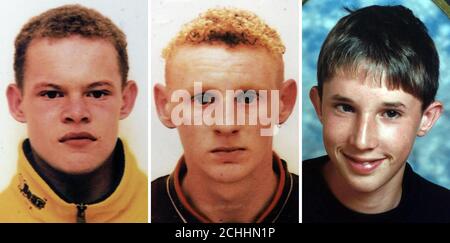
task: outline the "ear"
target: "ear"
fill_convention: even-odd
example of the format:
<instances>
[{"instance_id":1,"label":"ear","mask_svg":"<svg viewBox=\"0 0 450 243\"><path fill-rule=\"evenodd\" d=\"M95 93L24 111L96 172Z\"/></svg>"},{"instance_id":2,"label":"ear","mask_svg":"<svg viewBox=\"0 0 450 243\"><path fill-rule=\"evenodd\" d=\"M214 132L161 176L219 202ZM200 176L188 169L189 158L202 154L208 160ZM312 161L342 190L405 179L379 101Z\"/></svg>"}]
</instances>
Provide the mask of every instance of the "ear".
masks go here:
<instances>
[{"instance_id":1,"label":"ear","mask_svg":"<svg viewBox=\"0 0 450 243\"><path fill-rule=\"evenodd\" d=\"M288 118L292 112L294 108L296 100L297 94L297 86L295 80L291 79L286 81L285 81L281 84L280 93L280 109L279 120L280 124L284 123Z\"/></svg>"},{"instance_id":2,"label":"ear","mask_svg":"<svg viewBox=\"0 0 450 243\"><path fill-rule=\"evenodd\" d=\"M7 95L8 104L10 113L16 121L23 123L26 123L26 117L24 111L23 113L22 104L23 99L22 94L22 92L19 87L15 84L10 84L7 88L6 97Z\"/></svg>"},{"instance_id":3,"label":"ear","mask_svg":"<svg viewBox=\"0 0 450 243\"><path fill-rule=\"evenodd\" d=\"M422 115L421 122L418 130L417 133L418 136L425 136L428 132L433 126L443 112L443 105L439 101L435 101L427 107L424 111Z\"/></svg>"},{"instance_id":4,"label":"ear","mask_svg":"<svg viewBox=\"0 0 450 243\"><path fill-rule=\"evenodd\" d=\"M120 120L124 119L129 116L129 115L133 109L135 102L137 96L138 90L137 84L133 81L129 80L126 84L122 91L122 99L123 103L120 112Z\"/></svg>"},{"instance_id":5,"label":"ear","mask_svg":"<svg viewBox=\"0 0 450 243\"><path fill-rule=\"evenodd\" d=\"M155 103L158 115L160 120L166 127L171 128L175 128L176 126L172 123L171 118L169 106L169 96L167 88L164 85L160 84L156 84L154 87L154 95Z\"/></svg>"},{"instance_id":6,"label":"ear","mask_svg":"<svg viewBox=\"0 0 450 243\"><path fill-rule=\"evenodd\" d=\"M316 113L321 123L322 123L322 114L321 103L321 99L318 88L319 87L316 86L312 87L309 93L309 96L312 103L314 107Z\"/></svg>"}]
</instances>

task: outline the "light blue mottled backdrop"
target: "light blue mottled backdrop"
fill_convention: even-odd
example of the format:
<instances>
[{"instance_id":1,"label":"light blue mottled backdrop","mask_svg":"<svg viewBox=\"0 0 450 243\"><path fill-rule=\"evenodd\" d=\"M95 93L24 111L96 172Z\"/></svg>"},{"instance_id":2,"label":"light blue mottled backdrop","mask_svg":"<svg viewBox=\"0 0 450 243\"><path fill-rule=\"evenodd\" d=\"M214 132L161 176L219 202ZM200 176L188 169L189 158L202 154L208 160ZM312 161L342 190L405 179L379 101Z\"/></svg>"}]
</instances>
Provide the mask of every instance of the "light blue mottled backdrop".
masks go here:
<instances>
[{"instance_id":1,"label":"light blue mottled backdrop","mask_svg":"<svg viewBox=\"0 0 450 243\"><path fill-rule=\"evenodd\" d=\"M358 8L374 4L383 5L403 5L411 9L425 24L438 49L440 60L440 86L438 92L437 99L443 102L445 111L428 135L417 139L413 150L408 160L416 172L434 183L450 188L450 71L450 20L432 1L382 0L367 1L323 0L310 0L303 5L302 30L303 39L302 50L302 89L302 100L303 117L302 121L303 137L303 159L313 158L325 154L322 142L321 126L316 117L308 95L310 88L316 84L316 64L321 46L327 34L340 18L347 14L342 7Z\"/></svg>"}]
</instances>

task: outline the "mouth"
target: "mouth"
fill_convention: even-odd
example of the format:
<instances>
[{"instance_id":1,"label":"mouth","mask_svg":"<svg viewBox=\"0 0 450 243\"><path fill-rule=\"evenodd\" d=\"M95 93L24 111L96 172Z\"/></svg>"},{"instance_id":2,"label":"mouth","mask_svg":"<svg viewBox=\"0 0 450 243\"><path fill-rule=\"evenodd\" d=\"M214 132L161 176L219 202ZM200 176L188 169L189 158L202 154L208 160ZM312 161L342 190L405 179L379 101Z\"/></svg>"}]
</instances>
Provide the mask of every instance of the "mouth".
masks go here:
<instances>
[{"instance_id":1,"label":"mouth","mask_svg":"<svg viewBox=\"0 0 450 243\"><path fill-rule=\"evenodd\" d=\"M212 150L211 149L211 153L231 153L241 151L245 151L246 149L242 147L218 147L216 148Z\"/></svg>"},{"instance_id":2,"label":"mouth","mask_svg":"<svg viewBox=\"0 0 450 243\"><path fill-rule=\"evenodd\" d=\"M68 133L66 134L58 140L61 143L71 142L82 141L97 141L97 138L91 134L87 132L80 132L78 133Z\"/></svg>"},{"instance_id":3,"label":"mouth","mask_svg":"<svg viewBox=\"0 0 450 243\"><path fill-rule=\"evenodd\" d=\"M363 174L365 175L370 174L387 158L383 157L377 157L373 158L367 157L362 157L350 155L343 153L344 156L349 163L351 168L356 172L359 174Z\"/></svg>"}]
</instances>

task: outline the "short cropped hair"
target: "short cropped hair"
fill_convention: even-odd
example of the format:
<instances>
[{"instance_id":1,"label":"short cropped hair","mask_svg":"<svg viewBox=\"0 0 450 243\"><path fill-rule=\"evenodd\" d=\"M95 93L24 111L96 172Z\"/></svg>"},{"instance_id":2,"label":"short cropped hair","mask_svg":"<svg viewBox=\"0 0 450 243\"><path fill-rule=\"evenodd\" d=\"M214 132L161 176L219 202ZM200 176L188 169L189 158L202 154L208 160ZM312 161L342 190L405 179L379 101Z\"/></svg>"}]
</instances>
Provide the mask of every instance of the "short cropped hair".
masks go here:
<instances>
[{"instance_id":1,"label":"short cropped hair","mask_svg":"<svg viewBox=\"0 0 450 243\"><path fill-rule=\"evenodd\" d=\"M422 103L422 111L434 101L439 84L439 57L433 41L427 32L427 28L408 8L401 6L378 6L374 5L354 11L348 10L350 14L340 19L328 35L320 51L317 67L318 90L321 98L322 96L323 83L331 79L340 72L353 74L357 74L362 71L369 74L380 77L380 86L384 76L388 89L401 89L419 99Z\"/></svg>"},{"instance_id":2,"label":"short cropped hair","mask_svg":"<svg viewBox=\"0 0 450 243\"><path fill-rule=\"evenodd\" d=\"M30 19L22 28L15 40L15 48L14 67L16 82L19 88L23 87L25 68L26 56L27 50L32 40L40 38L66 38L74 35L78 35L84 38L95 38L104 39L110 42L116 49L118 58L119 70L123 86L126 82L129 68L128 60L126 36L112 21L95 10L84 7L80 5L65 5L47 11Z\"/></svg>"},{"instance_id":3,"label":"short cropped hair","mask_svg":"<svg viewBox=\"0 0 450 243\"><path fill-rule=\"evenodd\" d=\"M268 26L265 22L252 12L234 8L217 8L215 9L209 9L190 22L184 25L181 30L163 51L162 56L167 60L178 46L187 45L222 43L230 47L239 45L258 46L265 48L272 54L284 54L285 48L277 31Z\"/></svg>"}]
</instances>

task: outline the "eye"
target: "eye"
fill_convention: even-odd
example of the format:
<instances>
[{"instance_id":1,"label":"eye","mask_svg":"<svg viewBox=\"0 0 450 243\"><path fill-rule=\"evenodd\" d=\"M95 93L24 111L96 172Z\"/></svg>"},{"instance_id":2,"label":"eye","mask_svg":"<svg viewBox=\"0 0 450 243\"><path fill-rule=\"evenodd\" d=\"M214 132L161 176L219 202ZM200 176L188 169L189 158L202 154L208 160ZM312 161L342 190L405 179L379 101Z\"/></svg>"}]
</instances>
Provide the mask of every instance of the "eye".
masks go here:
<instances>
[{"instance_id":1,"label":"eye","mask_svg":"<svg viewBox=\"0 0 450 243\"><path fill-rule=\"evenodd\" d=\"M110 94L110 92L106 90L94 90L87 93L88 98L89 97L92 97L96 99L103 98L101 97L106 96Z\"/></svg>"},{"instance_id":2,"label":"eye","mask_svg":"<svg viewBox=\"0 0 450 243\"><path fill-rule=\"evenodd\" d=\"M214 103L216 99L216 97L212 94L208 92L205 92L195 95L191 98L193 102L196 102L197 104L206 105Z\"/></svg>"},{"instance_id":3,"label":"eye","mask_svg":"<svg viewBox=\"0 0 450 243\"><path fill-rule=\"evenodd\" d=\"M395 110L388 110L386 111L382 114L384 118L385 117L389 119L395 119L400 117L401 115L401 113Z\"/></svg>"},{"instance_id":4,"label":"eye","mask_svg":"<svg viewBox=\"0 0 450 243\"><path fill-rule=\"evenodd\" d=\"M258 95L256 91L254 90L246 90L248 91L240 92L236 95L236 100L238 103L242 103L249 104L253 102L258 99Z\"/></svg>"},{"instance_id":5,"label":"eye","mask_svg":"<svg viewBox=\"0 0 450 243\"><path fill-rule=\"evenodd\" d=\"M62 92L54 90L49 90L51 91L43 91L38 94L42 97L46 97L50 99L54 99L58 97L64 97L64 94Z\"/></svg>"},{"instance_id":6,"label":"eye","mask_svg":"<svg viewBox=\"0 0 450 243\"><path fill-rule=\"evenodd\" d=\"M341 112L347 113L350 112L354 112L354 108L351 106L347 104L340 104L336 105L337 110Z\"/></svg>"}]
</instances>

